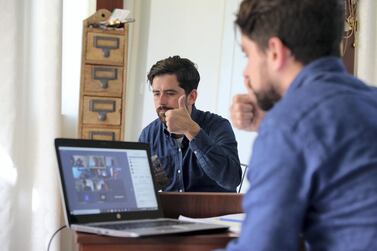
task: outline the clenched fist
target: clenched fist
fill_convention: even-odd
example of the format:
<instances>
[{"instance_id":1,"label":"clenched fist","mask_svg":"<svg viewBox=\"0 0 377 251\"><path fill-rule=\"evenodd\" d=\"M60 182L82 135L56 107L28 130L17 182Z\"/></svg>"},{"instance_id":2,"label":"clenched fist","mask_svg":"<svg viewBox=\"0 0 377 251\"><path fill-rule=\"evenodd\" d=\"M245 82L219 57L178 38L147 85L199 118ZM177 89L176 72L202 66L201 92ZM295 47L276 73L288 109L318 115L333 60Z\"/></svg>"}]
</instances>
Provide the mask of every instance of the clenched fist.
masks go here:
<instances>
[{"instance_id":1,"label":"clenched fist","mask_svg":"<svg viewBox=\"0 0 377 251\"><path fill-rule=\"evenodd\" d=\"M238 94L233 97L232 104L230 108L231 119L233 126L239 129L249 131L257 131L260 123L264 115L264 113L258 106L254 95L246 94Z\"/></svg>"}]
</instances>

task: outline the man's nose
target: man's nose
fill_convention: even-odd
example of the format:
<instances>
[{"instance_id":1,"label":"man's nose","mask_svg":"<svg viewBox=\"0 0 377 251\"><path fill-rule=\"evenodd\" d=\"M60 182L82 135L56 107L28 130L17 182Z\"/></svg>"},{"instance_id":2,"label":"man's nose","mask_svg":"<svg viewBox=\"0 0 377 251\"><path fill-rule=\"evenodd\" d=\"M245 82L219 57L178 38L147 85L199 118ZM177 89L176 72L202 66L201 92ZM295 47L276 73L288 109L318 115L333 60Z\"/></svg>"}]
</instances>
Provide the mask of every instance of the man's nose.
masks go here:
<instances>
[{"instance_id":1,"label":"man's nose","mask_svg":"<svg viewBox=\"0 0 377 251\"><path fill-rule=\"evenodd\" d=\"M162 105L166 105L167 103L167 96L165 94L161 94L159 97L159 104Z\"/></svg>"},{"instance_id":2,"label":"man's nose","mask_svg":"<svg viewBox=\"0 0 377 251\"><path fill-rule=\"evenodd\" d=\"M248 75L244 74L244 86L245 86L247 90L251 90L252 89L250 77Z\"/></svg>"}]
</instances>

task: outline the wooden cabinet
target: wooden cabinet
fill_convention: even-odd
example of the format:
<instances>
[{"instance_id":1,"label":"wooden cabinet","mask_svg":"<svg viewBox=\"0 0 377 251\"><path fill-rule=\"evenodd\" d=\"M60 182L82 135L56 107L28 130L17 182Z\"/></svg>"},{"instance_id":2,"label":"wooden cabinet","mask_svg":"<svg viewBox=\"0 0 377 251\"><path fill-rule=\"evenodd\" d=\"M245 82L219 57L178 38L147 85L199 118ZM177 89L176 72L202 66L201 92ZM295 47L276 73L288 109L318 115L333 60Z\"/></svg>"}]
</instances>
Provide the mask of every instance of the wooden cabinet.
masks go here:
<instances>
[{"instance_id":1,"label":"wooden cabinet","mask_svg":"<svg viewBox=\"0 0 377 251\"><path fill-rule=\"evenodd\" d=\"M103 9L98 11L83 22L83 32L82 55L80 93L79 123L78 125L80 138L89 139L114 140L124 140L125 120L125 101L127 73L128 29L128 23L124 27L116 28L101 28L99 23L108 19L112 12Z\"/></svg>"}]
</instances>

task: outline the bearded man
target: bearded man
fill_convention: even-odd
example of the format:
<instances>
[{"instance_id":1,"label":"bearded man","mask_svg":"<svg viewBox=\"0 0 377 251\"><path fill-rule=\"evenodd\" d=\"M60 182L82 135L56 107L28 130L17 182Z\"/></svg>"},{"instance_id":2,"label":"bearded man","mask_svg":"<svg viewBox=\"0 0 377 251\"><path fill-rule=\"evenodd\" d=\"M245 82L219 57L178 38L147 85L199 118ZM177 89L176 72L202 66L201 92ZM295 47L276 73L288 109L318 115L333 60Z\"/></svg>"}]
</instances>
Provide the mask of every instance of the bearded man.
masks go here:
<instances>
[{"instance_id":1,"label":"bearded man","mask_svg":"<svg viewBox=\"0 0 377 251\"><path fill-rule=\"evenodd\" d=\"M215 114L198 110L194 105L198 95L197 89L200 79L199 73L194 63L188 59L174 56L159 61L153 65L148 75L148 80L153 93L155 107L158 118L143 129L138 141L150 144L152 159L155 167L160 165L161 169L156 171L157 183L162 191L221 192L235 192L241 180L241 169L235 136L229 121ZM165 177L166 182L162 181L161 177Z\"/></svg>"}]
</instances>

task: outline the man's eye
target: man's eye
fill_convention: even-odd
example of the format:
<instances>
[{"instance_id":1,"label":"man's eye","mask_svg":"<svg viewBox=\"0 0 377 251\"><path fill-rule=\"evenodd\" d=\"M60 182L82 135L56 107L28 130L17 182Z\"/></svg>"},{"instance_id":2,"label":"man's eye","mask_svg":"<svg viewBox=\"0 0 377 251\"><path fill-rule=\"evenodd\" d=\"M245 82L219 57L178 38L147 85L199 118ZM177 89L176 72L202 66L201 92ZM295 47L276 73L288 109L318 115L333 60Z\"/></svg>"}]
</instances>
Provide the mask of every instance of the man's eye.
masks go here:
<instances>
[{"instance_id":1,"label":"man's eye","mask_svg":"<svg viewBox=\"0 0 377 251\"><path fill-rule=\"evenodd\" d=\"M160 93L154 92L153 95L154 96L156 97L160 95Z\"/></svg>"},{"instance_id":2,"label":"man's eye","mask_svg":"<svg viewBox=\"0 0 377 251\"><path fill-rule=\"evenodd\" d=\"M174 96L175 94L175 92L167 92L166 94L169 96Z\"/></svg>"}]
</instances>

